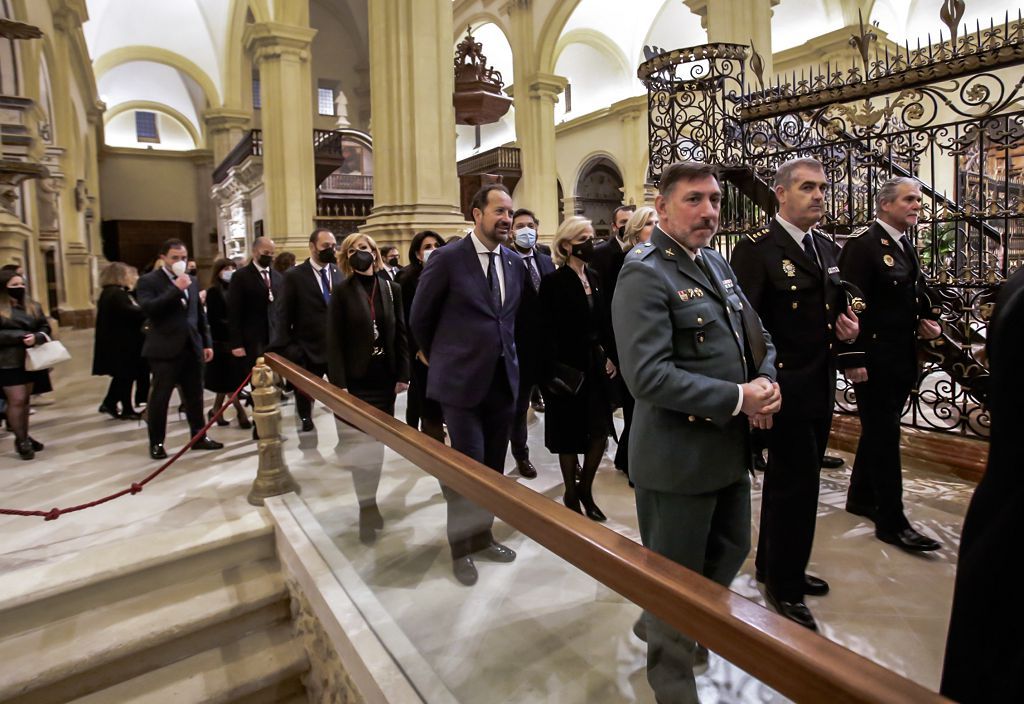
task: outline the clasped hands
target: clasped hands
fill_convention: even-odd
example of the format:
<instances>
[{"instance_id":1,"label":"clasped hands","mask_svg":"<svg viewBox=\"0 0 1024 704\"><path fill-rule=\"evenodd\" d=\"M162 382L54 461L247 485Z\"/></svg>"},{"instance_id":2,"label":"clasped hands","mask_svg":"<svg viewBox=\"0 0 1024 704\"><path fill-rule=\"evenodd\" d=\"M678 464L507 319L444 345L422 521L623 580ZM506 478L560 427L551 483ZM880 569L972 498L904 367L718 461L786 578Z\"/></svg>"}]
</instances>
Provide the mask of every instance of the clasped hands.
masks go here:
<instances>
[{"instance_id":1,"label":"clasped hands","mask_svg":"<svg viewBox=\"0 0 1024 704\"><path fill-rule=\"evenodd\" d=\"M751 427L766 430L772 428L772 416L780 410L782 399L778 383L772 381L764 377L759 377L742 385L743 395L741 411L748 416Z\"/></svg>"}]
</instances>

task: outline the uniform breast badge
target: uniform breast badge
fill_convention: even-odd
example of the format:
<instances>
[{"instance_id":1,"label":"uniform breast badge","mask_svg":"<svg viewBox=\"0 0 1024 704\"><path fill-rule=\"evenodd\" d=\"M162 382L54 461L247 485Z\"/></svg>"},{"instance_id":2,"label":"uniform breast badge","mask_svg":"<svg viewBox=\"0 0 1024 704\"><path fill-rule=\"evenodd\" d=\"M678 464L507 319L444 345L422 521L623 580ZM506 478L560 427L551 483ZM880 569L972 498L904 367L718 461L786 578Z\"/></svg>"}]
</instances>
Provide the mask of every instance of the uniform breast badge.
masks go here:
<instances>
[{"instance_id":1,"label":"uniform breast badge","mask_svg":"<svg viewBox=\"0 0 1024 704\"><path fill-rule=\"evenodd\" d=\"M670 247L664 250L666 256L672 257L676 256L672 248Z\"/></svg>"},{"instance_id":2,"label":"uniform breast badge","mask_svg":"<svg viewBox=\"0 0 1024 704\"><path fill-rule=\"evenodd\" d=\"M787 277L794 278L796 275L796 270L794 265L791 260L787 259L782 259L782 266L783 270Z\"/></svg>"},{"instance_id":3,"label":"uniform breast badge","mask_svg":"<svg viewBox=\"0 0 1024 704\"><path fill-rule=\"evenodd\" d=\"M895 263L894 259L890 254L885 254L882 259L885 265L889 267L893 267Z\"/></svg>"},{"instance_id":4,"label":"uniform breast badge","mask_svg":"<svg viewBox=\"0 0 1024 704\"><path fill-rule=\"evenodd\" d=\"M685 302L690 300L690 296L691 290L681 290L676 292L677 293L681 301Z\"/></svg>"}]
</instances>

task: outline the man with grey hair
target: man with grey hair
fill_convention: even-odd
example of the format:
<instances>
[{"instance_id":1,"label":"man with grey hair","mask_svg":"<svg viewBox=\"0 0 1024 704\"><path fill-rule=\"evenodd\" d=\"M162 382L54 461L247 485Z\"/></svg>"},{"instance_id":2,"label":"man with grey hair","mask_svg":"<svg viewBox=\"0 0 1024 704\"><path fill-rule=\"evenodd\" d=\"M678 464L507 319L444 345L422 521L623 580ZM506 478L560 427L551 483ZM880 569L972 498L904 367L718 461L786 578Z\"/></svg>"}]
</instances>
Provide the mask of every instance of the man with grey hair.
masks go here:
<instances>
[{"instance_id":1,"label":"man with grey hair","mask_svg":"<svg viewBox=\"0 0 1024 704\"><path fill-rule=\"evenodd\" d=\"M741 286L769 332L777 350L776 365L783 403L767 436L768 462L763 485L759 540L755 564L757 579L765 582L767 602L782 615L810 629L817 629L815 620L805 602L805 595L822 596L830 590L825 580L806 574L812 546L818 505L819 472L828 441L834 405L835 373L834 347L857 338L859 321L853 311L848 309L836 262L840 250L831 238L813 229L823 214L828 181L819 161L802 157L778 166L774 187L780 210L767 229L738 242L730 262Z\"/></svg>"},{"instance_id":2,"label":"man with grey hair","mask_svg":"<svg viewBox=\"0 0 1024 704\"><path fill-rule=\"evenodd\" d=\"M846 243L839 261L844 279L860 287L869 306L862 315L862 336L839 354L847 377L854 385L862 429L845 507L848 512L874 520L877 538L910 552L939 550L940 544L911 527L903 508L900 448L900 425L903 408L918 378L915 335L928 339L938 337L942 331L935 319L939 311L928 308L924 279L913 242L923 197L916 181L910 178L892 178L881 185L876 196L876 221L867 231Z\"/></svg>"}]
</instances>

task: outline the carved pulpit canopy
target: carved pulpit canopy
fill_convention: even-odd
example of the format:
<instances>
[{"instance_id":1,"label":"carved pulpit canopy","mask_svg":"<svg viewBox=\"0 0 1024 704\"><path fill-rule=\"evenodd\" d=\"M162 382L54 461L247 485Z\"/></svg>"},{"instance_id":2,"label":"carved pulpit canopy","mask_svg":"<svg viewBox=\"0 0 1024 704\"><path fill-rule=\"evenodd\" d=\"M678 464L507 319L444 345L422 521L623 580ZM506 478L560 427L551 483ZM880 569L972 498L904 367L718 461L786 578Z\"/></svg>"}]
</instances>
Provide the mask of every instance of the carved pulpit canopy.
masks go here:
<instances>
[{"instance_id":1,"label":"carved pulpit canopy","mask_svg":"<svg viewBox=\"0 0 1024 704\"><path fill-rule=\"evenodd\" d=\"M467 34L457 46L454 64L455 78L455 90L453 100L456 112L456 123L467 125L481 125L497 122L510 108L512 100L501 91L504 85L500 72L487 65L487 60L482 51L482 44L476 41L471 32L471 28L467 27Z\"/></svg>"}]
</instances>

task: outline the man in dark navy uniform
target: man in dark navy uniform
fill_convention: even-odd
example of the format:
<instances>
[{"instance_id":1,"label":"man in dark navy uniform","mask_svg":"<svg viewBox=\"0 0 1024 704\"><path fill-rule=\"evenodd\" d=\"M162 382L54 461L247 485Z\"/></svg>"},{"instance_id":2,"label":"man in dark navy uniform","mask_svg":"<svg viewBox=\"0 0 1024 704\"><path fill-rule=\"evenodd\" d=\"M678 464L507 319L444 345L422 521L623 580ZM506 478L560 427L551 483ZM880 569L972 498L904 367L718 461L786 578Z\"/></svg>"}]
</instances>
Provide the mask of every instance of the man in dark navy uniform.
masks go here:
<instances>
[{"instance_id":1,"label":"man in dark navy uniform","mask_svg":"<svg viewBox=\"0 0 1024 704\"><path fill-rule=\"evenodd\" d=\"M857 342L840 353L840 365L854 386L862 429L847 498L847 511L874 520L878 539L911 552L938 550L941 544L913 529L905 515L902 500L902 477L900 451L900 422L904 406L918 378L915 334L928 339L939 337L938 310L931 311L924 295L925 283L912 241L923 196L915 180L909 178L894 178L881 185L876 197L876 222L863 234L847 242L839 259L843 277L863 290L868 306L862 317L862 333Z\"/></svg>"},{"instance_id":2,"label":"man in dark navy uniform","mask_svg":"<svg viewBox=\"0 0 1024 704\"><path fill-rule=\"evenodd\" d=\"M805 595L822 596L830 589L825 580L805 574L813 542L817 510L820 466L827 446L834 405L835 375L834 346L856 339L859 327L855 312L848 310L837 263L839 249L831 238L813 229L824 213L824 200L828 183L821 164L813 158L792 159L779 167L773 184L780 211L766 230L737 243L731 262L739 283L770 334L777 350L776 364L783 405L768 436L768 465L765 473L756 563L757 577L766 583L766 599L779 613L812 630L818 626L805 602Z\"/></svg>"}]
</instances>

